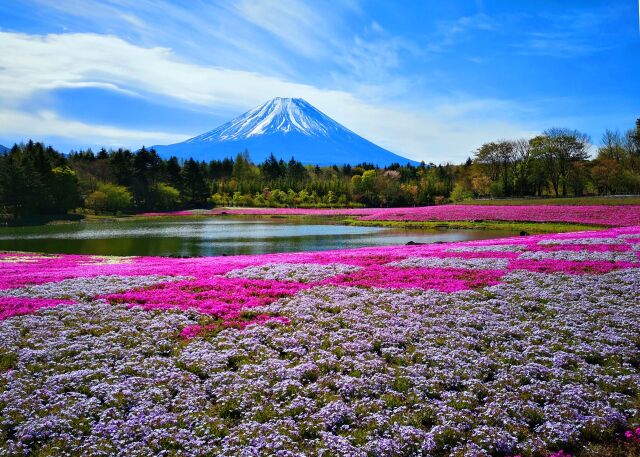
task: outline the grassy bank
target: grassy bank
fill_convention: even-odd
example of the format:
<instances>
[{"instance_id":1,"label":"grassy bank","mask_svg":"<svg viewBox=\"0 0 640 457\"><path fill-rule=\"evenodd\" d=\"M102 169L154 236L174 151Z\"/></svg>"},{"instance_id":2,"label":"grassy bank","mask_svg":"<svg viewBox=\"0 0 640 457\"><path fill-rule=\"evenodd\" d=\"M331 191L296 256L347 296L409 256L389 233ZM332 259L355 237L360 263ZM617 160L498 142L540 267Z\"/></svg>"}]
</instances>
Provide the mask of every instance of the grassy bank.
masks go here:
<instances>
[{"instance_id":1,"label":"grassy bank","mask_svg":"<svg viewBox=\"0 0 640 457\"><path fill-rule=\"evenodd\" d=\"M458 230L462 229L475 230L492 230L518 233L522 231L532 234L554 233L593 230L601 230L606 227L579 224L559 223L506 222L500 221L371 221L367 221L352 219L348 219L342 222L348 225L359 226L368 226L426 230L445 230L449 229Z\"/></svg>"}]
</instances>

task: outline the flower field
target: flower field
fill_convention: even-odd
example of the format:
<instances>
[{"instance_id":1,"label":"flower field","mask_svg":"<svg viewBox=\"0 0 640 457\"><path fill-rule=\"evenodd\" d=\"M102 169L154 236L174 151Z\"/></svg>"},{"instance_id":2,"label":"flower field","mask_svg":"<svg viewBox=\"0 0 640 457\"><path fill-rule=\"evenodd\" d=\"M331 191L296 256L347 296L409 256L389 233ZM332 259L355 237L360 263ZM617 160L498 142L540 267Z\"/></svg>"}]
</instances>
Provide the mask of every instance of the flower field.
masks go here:
<instances>
[{"instance_id":1,"label":"flower field","mask_svg":"<svg viewBox=\"0 0 640 457\"><path fill-rule=\"evenodd\" d=\"M194 258L112 257L0 253L0 456L112 455L341 456L557 456L637 455L640 450L640 312L640 226L628 226L605 230L457 243L250 256ZM589 207L559 208L556 216L606 225L640 224L638 207L621 214L606 206L598 216ZM377 211L363 216L432 218L451 206ZM533 212L512 212L513 217L533 218L540 207L525 207ZM505 207L482 207L498 218Z\"/></svg>"},{"instance_id":2,"label":"flower field","mask_svg":"<svg viewBox=\"0 0 640 457\"><path fill-rule=\"evenodd\" d=\"M436 221L474 221L478 220L524 222L557 222L615 227L622 226L640 225L640 205L612 206L562 206L544 205L510 206L458 205L439 205L437 206L394 208L315 209L285 208L248 208L214 209L209 214L275 215L324 216L355 216L362 221L411 221L415 222ZM188 210L175 213L146 213L153 216L172 214L177 215L188 215Z\"/></svg>"}]
</instances>

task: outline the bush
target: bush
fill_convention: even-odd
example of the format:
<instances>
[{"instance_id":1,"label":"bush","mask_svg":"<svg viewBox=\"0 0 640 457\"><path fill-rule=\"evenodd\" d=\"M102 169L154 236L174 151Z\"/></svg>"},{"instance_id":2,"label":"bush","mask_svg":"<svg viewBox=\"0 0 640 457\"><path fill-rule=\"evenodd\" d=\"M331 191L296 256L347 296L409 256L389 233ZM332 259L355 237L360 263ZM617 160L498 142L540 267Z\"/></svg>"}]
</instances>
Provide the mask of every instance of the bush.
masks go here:
<instances>
[{"instance_id":1,"label":"bush","mask_svg":"<svg viewBox=\"0 0 640 457\"><path fill-rule=\"evenodd\" d=\"M97 212L101 212L105 211L114 213L127 211L131 207L132 197L131 193L125 187L107 183L99 183L97 190L93 192L86 198L85 203L87 207Z\"/></svg>"},{"instance_id":2,"label":"bush","mask_svg":"<svg viewBox=\"0 0 640 457\"><path fill-rule=\"evenodd\" d=\"M451 200L454 202L460 202L466 200L470 200L474 197L470 190L466 189L460 184L458 182L454 187L450 195Z\"/></svg>"},{"instance_id":3,"label":"bush","mask_svg":"<svg viewBox=\"0 0 640 457\"><path fill-rule=\"evenodd\" d=\"M158 183L152 190L153 198L156 203L157 210L170 210L174 209L179 205L180 201L180 194L179 190L167 184L163 183Z\"/></svg>"},{"instance_id":4,"label":"bush","mask_svg":"<svg viewBox=\"0 0 640 457\"><path fill-rule=\"evenodd\" d=\"M97 213L102 212L106 210L107 202L107 196L104 192L98 191L94 191L86 197L85 202L85 206L90 209Z\"/></svg>"}]
</instances>

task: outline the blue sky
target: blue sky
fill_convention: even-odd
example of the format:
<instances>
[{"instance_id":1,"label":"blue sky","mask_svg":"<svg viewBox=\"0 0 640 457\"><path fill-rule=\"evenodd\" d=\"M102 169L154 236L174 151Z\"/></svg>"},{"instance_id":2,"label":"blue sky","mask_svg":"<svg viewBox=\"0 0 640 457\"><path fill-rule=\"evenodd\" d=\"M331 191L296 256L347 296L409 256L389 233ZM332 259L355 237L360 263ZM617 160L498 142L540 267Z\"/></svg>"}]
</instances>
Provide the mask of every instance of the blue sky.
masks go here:
<instances>
[{"instance_id":1,"label":"blue sky","mask_svg":"<svg viewBox=\"0 0 640 457\"><path fill-rule=\"evenodd\" d=\"M172 143L200 134L273 97L301 97L356 132L386 148L410 158L435 162L462 161L486 140L531 136L551 126L576 128L591 135L596 146L605 128L627 130L640 115L640 33L636 0L588 1L497 1L479 0L392 2L366 1L233 0L227 1L99 0L7 0L0 2L0 145L32 138L48 142L64 151L82 147L132 147Z\"/></svg>"}]
</instances>

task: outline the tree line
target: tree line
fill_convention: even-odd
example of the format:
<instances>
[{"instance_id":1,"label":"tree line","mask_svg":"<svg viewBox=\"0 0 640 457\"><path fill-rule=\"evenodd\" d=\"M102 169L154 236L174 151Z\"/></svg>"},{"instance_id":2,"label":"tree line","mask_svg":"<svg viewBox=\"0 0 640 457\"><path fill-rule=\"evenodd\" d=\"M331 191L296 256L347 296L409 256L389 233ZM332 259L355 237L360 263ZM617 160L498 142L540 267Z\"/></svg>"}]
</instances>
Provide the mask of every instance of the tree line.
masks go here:
<instances>
[{"instance_id":1,"label":"tree line","mask_svg":"<svg viewBox=\"0 0 640 457\"><path fill-rule=\"evenodd\" d=\"M247 150L232 158L205 162L192 159L181 161L174 157L163 159L152 149L143 148L135 152L125 149L94 151L90 149L63 154L44 144L31 141L16 145L0 155L0 212L5 218L44 214L60 214L70 211L100 213L121 213L173 210L219 206L318 207L430 205L475 198L525 196L553 196L557 197L617 194L640 194L640 118L628 132L606 131L594 157L590 153L590 138L575 130L552 128L531 139L499 140L484 144L463 164L394 164L382 168L366 164L323 167L304 165L292 157L289 161L279 160L272 155L262 163L253 163Z\"/></svg>"}]
</instances>

